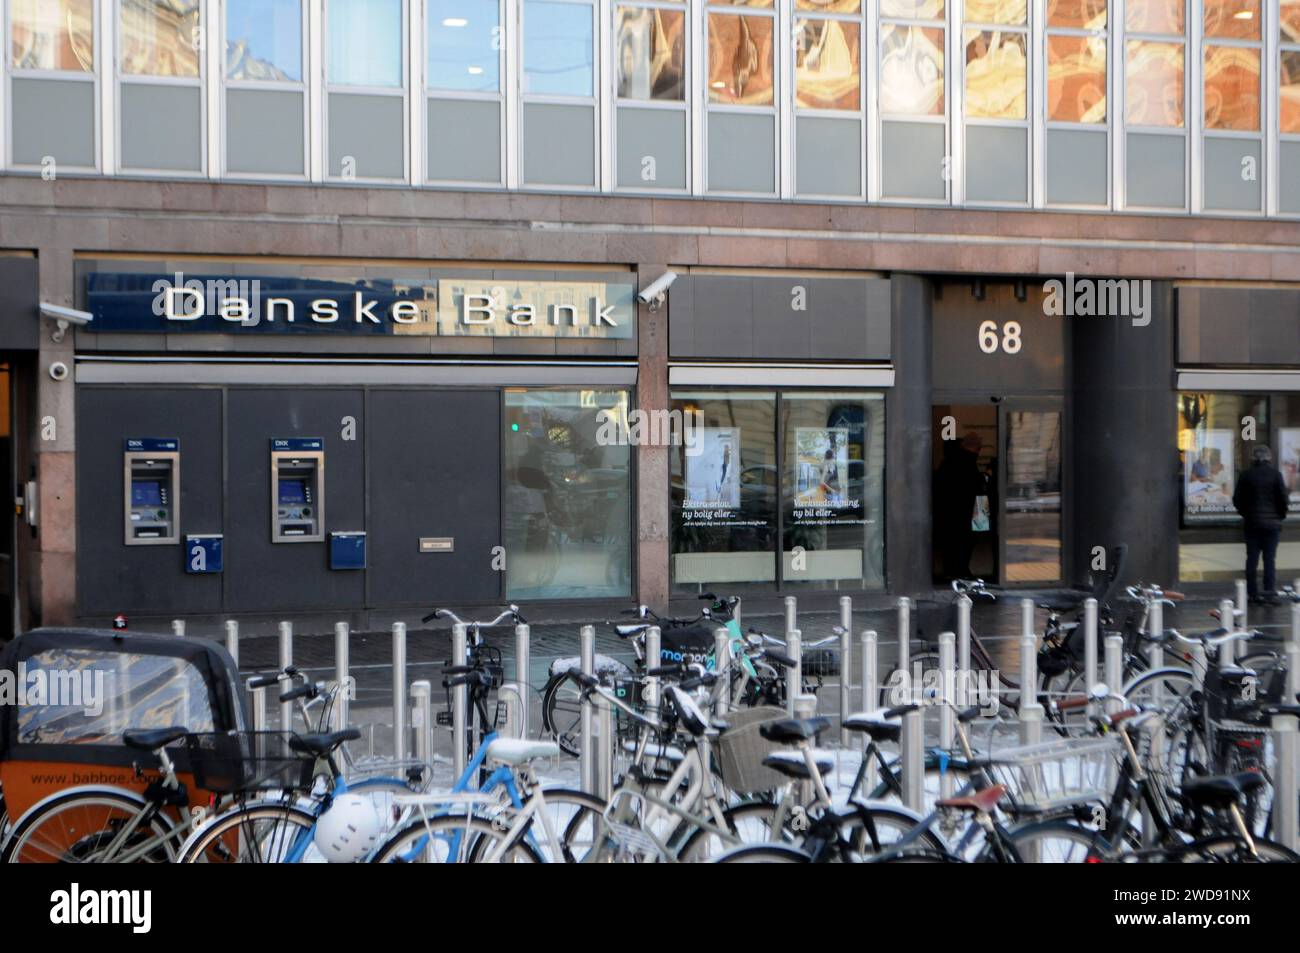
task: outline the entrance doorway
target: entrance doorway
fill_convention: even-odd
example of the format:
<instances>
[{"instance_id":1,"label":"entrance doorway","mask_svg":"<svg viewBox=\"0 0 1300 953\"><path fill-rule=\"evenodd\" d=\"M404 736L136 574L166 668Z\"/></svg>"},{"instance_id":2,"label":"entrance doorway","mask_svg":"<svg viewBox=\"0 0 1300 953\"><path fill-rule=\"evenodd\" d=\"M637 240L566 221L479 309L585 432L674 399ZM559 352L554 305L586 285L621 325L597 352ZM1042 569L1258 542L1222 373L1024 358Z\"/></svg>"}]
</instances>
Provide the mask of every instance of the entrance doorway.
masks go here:
<instances>
[{"instance_id":1,"label":"entrance doorway","mask_svg":"<svg viewBox=\"0 0 1300 953\"><path fill-rule=\"evenodd\" d=\"M946 582L954 578L974 577L1004 585L1036 586L1057 583L1062 579L1063 412L1061 399L1006 398L980 403L951 400L932 404L932 521L935 582Z\"/></svg>"}]
</instances>

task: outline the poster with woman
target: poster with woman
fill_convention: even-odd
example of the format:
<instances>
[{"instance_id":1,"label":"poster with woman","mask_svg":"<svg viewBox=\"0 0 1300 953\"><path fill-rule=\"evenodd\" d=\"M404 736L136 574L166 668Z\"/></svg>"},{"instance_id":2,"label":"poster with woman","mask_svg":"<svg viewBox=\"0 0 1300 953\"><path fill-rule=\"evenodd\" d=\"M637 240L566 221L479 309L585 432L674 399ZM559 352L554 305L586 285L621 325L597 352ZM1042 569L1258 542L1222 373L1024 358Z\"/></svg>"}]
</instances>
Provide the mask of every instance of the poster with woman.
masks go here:
<instances>
[{"instance_id":1,"label":"poster with woman","mask_svg":"<svg viewBox=\"0 0 1300 953\"><path fill-rule=\"evenodd\" d=\"M795 442L795 507L822 506L841 507L846 505L849 461L849 431L845 428L797 428Z\"/></svg>"},{"instance_id":2,"label":"poster with woman","mask_svg":"<svg viewBox=\"0 0 1300 953\"><path fill-rule=\"evenodd\" d=\"M1237 518L1232 500L1235 483L1235 467L1233 451L1234 432L1229 429L1195 430L1192 445L1188 450L1184 466L1184 511L1187 522L1201 522L1231 520Z\"/></svg>"},{"instance_id":3,"label":"poster with woman","mask_svg":"<svg viewBox=\"0 0 1300 953\"><path fill-rule=\"evenodd\" d=\"M686 455L685 506L691 508L737 508L740 504L740 428L698 428L698 453Z\"/></svg>"},{"instance_id":4,"label":"poster with woman","mask_svg":"<svg viewBox=\"0 0 1300 953\"><path fill-rule=\"evenodd\" d=\"M1285 480L1289 496L1288 512L1300 512L1300 428L1281 428L1278 432L1278 466Z\"/></svg>"}]
</instances>

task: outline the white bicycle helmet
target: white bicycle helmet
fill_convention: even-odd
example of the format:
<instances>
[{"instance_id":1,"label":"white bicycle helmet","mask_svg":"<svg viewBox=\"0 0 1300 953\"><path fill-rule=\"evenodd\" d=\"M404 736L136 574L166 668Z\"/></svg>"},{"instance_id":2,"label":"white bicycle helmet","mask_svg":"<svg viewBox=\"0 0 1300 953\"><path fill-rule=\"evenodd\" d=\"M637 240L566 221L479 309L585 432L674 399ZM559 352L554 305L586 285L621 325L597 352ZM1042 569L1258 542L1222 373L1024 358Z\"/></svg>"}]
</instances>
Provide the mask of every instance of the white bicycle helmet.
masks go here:
<instances>
[{"instance_id":1,"label":"white bicycle helmet","mask_svg":"<svg viewBox=\"0 0 1300 953\"><path fill-rule=\"evenodd\" d=\"M364 859L375 846L382 832L382 823L378 811L370 799L357 794L346 794L337 798L316 823L313 835L313 843L329 863L353 863Z\"/></svg>"}]
</instances>

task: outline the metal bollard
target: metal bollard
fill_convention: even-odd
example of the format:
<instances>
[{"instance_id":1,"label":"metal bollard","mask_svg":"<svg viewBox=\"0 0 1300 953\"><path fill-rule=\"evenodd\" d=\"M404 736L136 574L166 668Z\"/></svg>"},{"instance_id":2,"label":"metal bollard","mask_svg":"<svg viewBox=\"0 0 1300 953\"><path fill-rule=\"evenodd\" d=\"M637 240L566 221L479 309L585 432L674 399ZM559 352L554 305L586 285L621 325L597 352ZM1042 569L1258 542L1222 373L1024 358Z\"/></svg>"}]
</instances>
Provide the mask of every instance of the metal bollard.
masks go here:
<instances>
[{"instance_id":1,"label":"metal bollard","mask_svg":"<svg viewBox=\"0 0 1300 953\"><path fill-rule=\"evenodd\" d=\"M227 652L231 656L237 668L239 660L239 623L235 620L227 620L225 623L225 644Z\"/></svg>"},{"instance_id":2,"label":"metal bollard","mask_svg":"<svg viewBox=\"0 0 1300 953\"><path fill-rule=\"evenodd\" d=\"M1116 634L1105 637L1104 649L1105 683L1111 693L1119 693L1122 688L1123 656L1123 637ZM1120 707L1120 702L1113 699L1106 702L1105 709L1108 713L1118 711Z\"/></svg>"},{"instance_id":3,"label":"metal bollard","mask_svg":"<svg viewBox=\"0 0 1300 953\"><path fill-rule=\"evenodd\" d=\"M900 740L901 758L901 780L904 805L920 814L924 809L924 711L919 708L904 715L902 721Z\"/></svg>"},{"instance_id":4,"label":"metal bollard","mask_svg":"<svg viewBox=\"0 0 1300 953\"><path fill-rule=\"evenodd\" d=\"M1241 612L1240 622L1236 627L1243 629L1248 629L1248 591L1247 580L1243 579L1239 579L1234 582L1235 590L1235 608Z\"/></svg>"},{"instance_id":5,"label":"metal bollard","mask_svg":"<svg viewBox=\"0 0 1300 953\"><path fill-rule=\"evenodd\" d=\"M938 646L942 691L939 713L939 748L946 752L953 748L955 737L955 714L953 705L957 704L956 699L958 690L957 685L955 633L945 632L939 635ZM953 772L943 771L940 778L940 796L944 798L951 797L953 790Z\"/></svg>"},{"instance_id":6,"label":"metal bollard","mask_svg":"<svg viewBox=\"0 0 1300 953\"><path fill-rule=\"evenodd\" d=\"M862 709L867 712L878 707L879 699L878 638L874 630L863 631L860 637L860 656L862 691ZM870 792L875 789L877 778L876 766L873 758L867 765L863 790ZM872 739L864 732L862 736L864 754Z\"/></svg>"},{"instance_id":7,"label":"metal bollard","mask_svg":"<svg viewBox=\"0 0 1300 953\"><path fill-rule=\"evenodd\" d=\"M468 701L468 686L462 684L451 688L453 724L452 728L453 740L453 777L458 780L464 773L468 762L466 721ZM466 666L468 659L468 644L467 627L460 622L452 625L452 656L451 661L453 666Z\"/></svg>"},{"instance_id":8,"label":"metal bollard","mask_svg":"<svg viewBox=\"0 0 1300 953\"><path fill-rule=\"evenodd\" d=\"M278 626L279 640L279 663L282 670L293 665L293 627L290 621L281 621ZM280 706L280 731L293 731L293 711L294 707L292 702L282 702ZM289 686L286 680L282 680L282 690L287 690Z\"/></svg>"},{"instance_id":9,"label":"metal bollard","mask_svg":"<svg viewBox=\"0 0 1300 953\"><path fill-rule=\"evenodd\" d=\"M522 738L521 731L521 715L524 702L516 682L509 682L502 685L498 693L499 702L505 707L505 725L499 729L500 736L508 738Z\"/></svg>"},{"instance_id":10,"label":"metal bollard","mask_svg":"<svg viewBox=\"0 0 1300 953\"><path fill-rule=\"evenodd\" d=\"M1021 601L1020 678L1019 718L1021 729L1021 743L1027 745L1040 743L1041 739L1043 710L1037 699L1038 674L1037 667L1038 638L1034 629L1034 614L1035 606L1033 600L1026 598Z\"/></svg>"},{"instance_id":11,"label":"metal bollard","mask_svg":"<svg viewBox=\"0 0 1300 953\"><path fill-rule=\"evenodd\" d=\"M250 683L247 688L250 694L251 719L258 756L262 757L265 753L265 742L259 733L267 731L267 696L265 687L253 688ZM115 697L115 692L109 698ZM252 681L251 677L248 682Z\"/></svg>"},{"instance_id":12,"label":"metal bollard","mask_svg":"<svg viewBox=\"0 0 1300 953\"><path fill-rule=\"evenodd\" d=\"M785 624L785 630L787 634L797 629L797 601L795 596L788 596L784 598Z\"/></svg>"},{"instance_id":13,"label":"metal bollard","mask_svg":"<svg viewBox=\"0 0 1300 953\"><path fill-rule=\"evenodd\" d=\"M661 660L661 629L657 626L651 626L646 630L645 647L645 653L647 669L660 666ZM659 699L659 678L655 676L647 676L642 693L643 706L647 712L653 714L658 707Z\"/></svg>"},{"instance_id":14,"label":"metal bollard","mask_svg":"<svg viewBox=\"0 0 1300 953\"><path fill-rule=\"evenodd\" d=\"M178 636L185 636L186 632L186 622L182 619L174 619L171 623L171 630L173 635Z\"/></svg>"},{"instance_id":15,"label":"metal bollard","mask_svg":"<svg viewBox=\"0 0 1300 953\"><path fill-rule=\"evenodd\" d=\"M433 742L432 735L432 684L427 680L417 680L410 685L411 711L411 723L414 735L414 758L420 765L430 765L432 761Z\"/></svg>"},{"instance_id":16,"label":"metal bollard","mask_svg":"<svg viewBox=\"0 0 1300 953\"><path fill-rule=\"evenodd\" d=\"M1272 718L1273 739L1276 763L1274 781L1273 814L1273 836L1280 843L1293 850L1300 849L1300 803L1297 799L1300 785L1300 722L1293 716L1279 715ZM1300 644L1295 640L1293 631L1293 639L1283 646L1286 661L1288 686L1285 697L1288 701L1295 698L1300 689ZM1298 607L1293 604L1293 621Z\"/></svg>"},{"instance_id":17,"label":"metal bollard","mask_svg":"<svg viewBox=\"0 0 1300 953\"><path fill-rule=\"evenodd\" d=\"M594 771L595 777L595 794L607 802L612 796L613 788L613 765L615 740L613 727L612 706L606 699L598 697L596 701L597 743Z\"/></svg>"},{"instance_id":18,"label":"metal bollard","mask_svg":"<svg viewBox=\"0 0 1300 953\"><path fill-rule=\"evenodd\" d=\"M407 729L407 632L405 622L393 622L392 631L393 683L392 687L393 699L393 721L394 757L398 762L406 760L409 751Z\"/></svg>"},{"instance_id":19,"label":"metal bollard","mask_svg":"<svg viewBox=\"0 0 1300 953\"><path fill-rule=\"evenodd\" d=\"M718 678L715 689L716 693L715 700L714 713L719 717L724 717L730 711L730 646L731 638L729 630L724 627L717 627L715 631L715 672Z\"/></svg>"},{"instance_id":20,"label":"metal bollard","mask_svg":"<svg viewBox=\"0 0 1300 953\"><path fill-rule=\"evenodd\" d=\"M530 628L528 624L520 623L515 626L515 679L521 702L519 721L519 737L526 740L530 735L529 729L531 698L530 680L531 676Z\"/></svg>"},{"instance_id":21,"label":"metal bollard","mask_svg":"<svg viewBox=\"0 0 1300 953\"><path fill-rule=\"evenodd\" d=\"M1230 632L1236 628L1234 616L1235 606L1233 600L1225 599L1219 603L1219 618L1221 626ZM1231 667L1235 661L1235 643L1230 641L1220 645L1217 664L1219 668Z\"/></svg>"},{"instance_id":22,"label":"metal bollard","mask_svg":"<svg viewBox=\"0 0 1300 953\"><path fill-rule=\"evenodd\" d=\"M911 608L912 604L908 597L900 597L897 604L897 626L898 656L897 669L907 674L910 669Z\"/></svg>"},{"instance_id":23,"label":"metal bollard","mask_svg":"<svg viewBox=\"0 0 1300 953\"><path fill-rule=\"evenodd\" d=\"M1153 602L1150 608L1148 620L1148 634L1152 639L1163 635L1163 601L1158 597ZM1161 669L1164 665L1164 650L1161 644L1154 642L1149 646L1147 653L1150 670ZM1154 691L1151 702L1160 707L1163 703L1163 693L1161 684L1157 681L1154 686ZM1153 735L1153 744L1158 744L1163 741L1163 733L1158 732Z\"/></svg>"},{"instance_id":24,"label":"metal bollard","mask_svg":"<svg viewBox=\"0 0 1300 953\"><path fill-rule=\"evenodd\" d=\"M795 698L792 713L793 717L800 719L809 719L815 717L817 713L817 700L815 696L810 694L800 694ZM799 782L800 803L806 804L811 803L813 787L810 779L804 779Z\"/></svg>"},{"instance_id":25,"label":"metal bollard","mask_svg":"<svg viewBox=\"0 0 1300 953\"><path fill-rule=\"evenodd\" d=\"M839 600L841 634L839 640L840 660L839 692L840 744L846 747L851 744L851 733L843 725L844 719L852 713L850 664L851 660L852 625L852 599L843 595Z\"/></svg>"},{"instance_id":26,"label":"metal bollard","mask_svg":"<svg viewBox=\"0 0 1300 953\"><path fill-rule=\"evenodd\" d=\"M338 622L335 626L335 682L338 687L334 701L335 719L335 730L342 730L349 726L350 701L355 698L355 687L350 674L349 652L350 648L350 627L348 622Z\"/></svg>"},{"instance_id":27,"label":"metal bollard","mask_svg":"<svg viewBox=\"0 0 1300 953\"><path fill-rule=\"evenodd\" d=\"M589 698L584 698L581 707L581 735L579 741L581 790L591 794L596 793L596 784L593 743L593 706ZM580 630L580 664L582 672L589 675L595 675L595 630L593 625L583 625Z\"/></svg>"},{"instance_id":28,"label":"metal bollard","mask_svg":"<svg viewBox=\"0 0 1300 953\"><path fill-rule=\"evenodd\" d=\"M971 687L971 618L972 600L964 593L957 598L956 664L959 674L957 687L958 705L962 710L973 704Z\"/></svg>"},{"instance_id":29,"label":"metal bollard","mask_svg":"<svg viewBox=\"0 0 1300 953\"><path fill-rule=\"evenodd\" d=\"M736 602L732 611L732 617L739 631L744 632L741 611L741 603L742 601L740 597L736 597Z\"/></svg>"},{"instance_id":30,"label":"metal bollard","mask_svg":"<svg viewBox=\"0 0 1300 953\"><path fill-rule=\"evenodd\" d=\"M795 664L786 671L786 683L787 709L793 715L797 698L802 694L802 639L800 630L792 629L787 634L787 640L786 651Z\"/></svg>"},{"instance_id":31,"label":"metal bollard","mask_svg":"<svg viewBox=\"0 0 1300 953\"><path fill-rule=\"evenodd\" d=\"M1292 602L1290 610L1290 641L1295 644L1300 645L1300 602Z\"/></svg>"}]
</instances>

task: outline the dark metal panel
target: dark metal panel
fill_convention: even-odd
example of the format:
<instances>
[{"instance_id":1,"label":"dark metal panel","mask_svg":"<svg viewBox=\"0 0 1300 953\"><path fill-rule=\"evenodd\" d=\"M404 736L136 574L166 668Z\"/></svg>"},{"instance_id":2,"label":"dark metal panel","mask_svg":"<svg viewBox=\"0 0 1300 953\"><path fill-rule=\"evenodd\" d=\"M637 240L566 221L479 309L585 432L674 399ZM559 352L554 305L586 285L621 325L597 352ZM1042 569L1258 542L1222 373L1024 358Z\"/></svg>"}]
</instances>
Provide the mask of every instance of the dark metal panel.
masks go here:
<instances>
[{"instance_id":1,"label":"dark metal panel","mask_svg":"<svg viewBox=\"0 0 1300 953\"><path fill-rule=\"evenodd\" d=\"M180 441L180 534L221 533L223 524L221 443L222 435L221 391L216 389L104 388L80 386L77 391L77 434L76 477L78 615L106 625L117 612L148 614L171 613L189 615L220 610L223 576L187 574L184 570L184 545L126 546L123 541L123 483L122 440L128 437L177 437Z\"/></svg>"},{"instance_id":2,"label":"dark metal panel","mask_svg":"<svg viewBox=\"0 0 1300 953\"><path fill-rule=\"evenodd\" d=\"M756 278L750 278L753 340L751 350L755 357L769 358L778 356L793 360L807 359L811 354L809 313L813 308L807 299L813 292L809 286L821 283L788 278ZM802 287L803 307L807 310L795 310L795 291L796 287Z\"/></svg>"},{"instance_id":3,"label":"dark metal panel","mask_svg":"<svg viewBox=\"0 0 1300 953\"><path fill-rule=\"evenodd\" d=\"M1026 302L1017 301L1012 284L987 284L983 301L976 299L968 282L944 284L941 296L934 301L933 354L934 387L946 391L964 390L1003 395L1061 391L1065 388L1066 320L1117 323L1115 318L1069 318L1045 315L1043 307L1044 292L1041 284L1028 283ZM998 348L987 354L980 347L980 325L987 321L995 322ZM1019 322L1020 350L1012 354L1002 346L1007 322Z\"/></svg>"},{"instance_id":4,"label":"dark metal panel","mask_svg":"<svg viewBox=\"0 0 1300 953\"><path fill-rule=\"evenodd\" d=\"M499 574L492 569L492 548L500 544L500 399L498 390L374 390L369 395L370 450L372 466L370 513L370 596L373 606L454 606L497 601L500 590ZM421 537L454 538L454 551L420 553Z\"/></svg>"},{"instance_id":5,"label":"dark metal panel","mask_svg":"<svg viewBox=\"0 0 1300 953\"><path fill-rule=\"evenodd\" d=\"M35 258L17 257L0 257L0 350L36 350L39 346L39 302L38 263Z\"/></svg>"},{"instance_id":6,"label":"dark metal panel","mask_svg":"<svg viewBox=\"0 0 1300 953\"><path fill-rule=\"evenodd\" d=\"M695 284L694 335L696 357L726 357L747 358L755 356L753 349L752 293L748 277L695 276L690 279Z\"/></svg>"},{"instance_id":7,"label":"dark metal panel","mask_svg":"<svg viewBox=\"0 0 1300 953\"><path fill-rule=\"evenodd\" d=\"M695 315L694 294L694 281L688 276L679 276L668 293L666 305L668 309L668 343L670 355L674 357L696 357L694 330Z\"/></svg>"},{"instance_id":8,"label":"dark metal panel","mask_svg":"<svg viewBox=\"0 0 1300 953\"><path fill-rule=\"evenodd\" d=\"M1240 296L1248 301L1250 344L1250 360L1252 364L1285 365L1300 363L1300 293L1278 289L1254 289ZM1226 323L1235 324L1240 322L1231 319Z\"/></svg>"},{"instance_id":9,"label":"dark metal panel","mask_svg":"<svg viewBox=\"0 0 1300 953\"><path fill-rule=\"evenodd\" d=\"M893 357L897 374L895 386L886 392L887 434L886 488L885 493L887 586L890 592L900 594L932 588L931 527L931 414L932 356L931 337L932 283L923 277L896 274L891 283L896 346Z\"/></svg>"},{"instance_id":10,"label":"dark metal panel","mask_svg":"<svg viewBox=\"0 0 1300 953\"><path fill-rule=\"evenodd\" d=\"M315 389L307 390L232 388L228 395L227 489L229 514L226 546L227 610L244 612L335 608L352 610L362 604L364 593L363 572L328 569L328 533L365 530L364 440L342 440L343 417L354 417L358 428L366 427L362 392L358 389ZM324 489L324 542L271 543L270 440L290 437L321 437L325 442Z\"/></svg>"}]
</instances>

